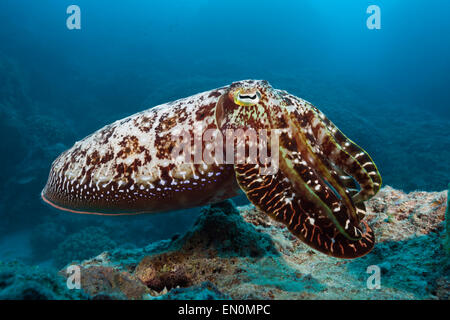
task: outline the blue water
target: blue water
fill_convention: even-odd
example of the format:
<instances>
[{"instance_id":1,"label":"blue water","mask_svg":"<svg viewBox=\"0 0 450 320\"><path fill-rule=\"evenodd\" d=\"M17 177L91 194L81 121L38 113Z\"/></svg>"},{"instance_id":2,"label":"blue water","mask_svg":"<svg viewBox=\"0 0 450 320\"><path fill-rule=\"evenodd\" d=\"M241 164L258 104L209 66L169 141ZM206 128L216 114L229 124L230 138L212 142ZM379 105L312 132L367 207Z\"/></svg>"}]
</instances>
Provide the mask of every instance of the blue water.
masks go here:
<instances>
[{"instance_id":1,"label":"blue water","mask_svg":"<svg viewBox=\"0 0 450 320\"><path fill-rule=\"evenodd\" d=\"M274 86L308 100L324 112L349 137L367 150L379 167L385 185L404 190L442 191L450 180L450 22L448 18L450 2L446 0L415 1L409 0L335 1L331 0L255 1L160 0L156 1L44 0L37 1L1 0L0 5L0 141L2 177L0 187L0 234L4 235L0 249L0 260L19 258L28 263L57 264L59 244L73 234L80 236L88 225L107 232L106 240L100 238L101 248L95 247L86 254L118 245L140 246L187 229L199 210L143 217L111 219L60 214L42 203L39 194L46 181L51 163L58 154L105 124L149 107L248 78L266 79ZM381 30L368 30L366 8L373 3L381 8ZM81 8L81 30L68 30L66 9L73 3Z\"/></svg>"}]
</instances>

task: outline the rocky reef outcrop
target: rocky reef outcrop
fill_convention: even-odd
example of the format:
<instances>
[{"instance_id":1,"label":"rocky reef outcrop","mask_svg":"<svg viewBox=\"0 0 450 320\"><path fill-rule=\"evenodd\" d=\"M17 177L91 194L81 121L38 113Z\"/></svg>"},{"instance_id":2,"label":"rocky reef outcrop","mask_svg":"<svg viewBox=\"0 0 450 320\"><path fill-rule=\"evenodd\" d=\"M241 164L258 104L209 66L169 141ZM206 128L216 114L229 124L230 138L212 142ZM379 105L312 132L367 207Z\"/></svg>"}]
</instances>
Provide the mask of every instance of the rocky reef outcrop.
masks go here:
<instances>
[{"instance_id":1,"label":"rocky reef outcrop","mask_svg":"<svg viewBox=\"0 0 450 320\"><path fill-rule=\"evenodd\" d=\"M66 285L66 280L55 272L50 269L41 268L36 266L28 266L18 262L0 262L0 300L61 300L88 299L89 297L80 290L69 290Z\"/></svg>"},{"instance_id":2,"label":"rocky reef outcrop","mask_svg":"<svg viewBox=\"0 0 450 320\"><path fill-rule=\"evenodd\" d=\"M327 256L312 250L289 233L284 226L272 220L250 205L236 208L230 200L204 208L193 227L183 235L175 235L170 239L155 242L143 248L111 250L77 264L81 269L81 286L83 294L94 299L450 299L450 272L448 254L445 249L445 241L449 231L445 228L446 192L413 192L408 194L385 186L367 205L368 209L367 220L376 232L377 242L373 251L364 257L353 260L342 260ZM371 265L380 271L380 286L377 290L368 286ZM65 276L67 271L63 268L59 274Z\"/></svg>"}]
</instances>

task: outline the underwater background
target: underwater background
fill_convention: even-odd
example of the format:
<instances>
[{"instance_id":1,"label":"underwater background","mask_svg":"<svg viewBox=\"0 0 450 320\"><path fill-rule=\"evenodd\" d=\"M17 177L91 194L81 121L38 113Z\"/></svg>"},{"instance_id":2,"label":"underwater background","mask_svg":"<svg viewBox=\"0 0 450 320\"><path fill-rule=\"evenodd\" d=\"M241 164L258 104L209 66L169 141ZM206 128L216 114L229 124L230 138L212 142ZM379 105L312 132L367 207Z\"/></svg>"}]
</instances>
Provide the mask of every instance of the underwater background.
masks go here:
<instances>
[{"instance_id":1,"label":"underwater background","mask_svg":"<svg viewBox=\"0 0 450 320\"><path fill-rule=\"evenodd\" d=\"M367 150L379 168L384 184L403 191L443 191L450 181L450 40L450 2L445 0L418 1L360 0L340 2L329 0L257 1L213 0L131 0L127 1L101 0L51 1L0 0L0 166L2 173L0 188L0 262L17 261L28 265L59 269L73 260L82 260L114 248L136 248L186 232L201 212L199 208L161 214L132 217L98 217L62 213L44 204L39 195L46 182L51 163L60 153L102 126L144 109L244 79L267 79L274 88L283 89L312 103L322 111L350 138ZM74 3L81 8L81 30L68 30L66 8ZM381 29L368 29L366 8L373 3L381 8ZM248 202L242 195L234 201L241 206Z\"/></svg>"}]
</instances>

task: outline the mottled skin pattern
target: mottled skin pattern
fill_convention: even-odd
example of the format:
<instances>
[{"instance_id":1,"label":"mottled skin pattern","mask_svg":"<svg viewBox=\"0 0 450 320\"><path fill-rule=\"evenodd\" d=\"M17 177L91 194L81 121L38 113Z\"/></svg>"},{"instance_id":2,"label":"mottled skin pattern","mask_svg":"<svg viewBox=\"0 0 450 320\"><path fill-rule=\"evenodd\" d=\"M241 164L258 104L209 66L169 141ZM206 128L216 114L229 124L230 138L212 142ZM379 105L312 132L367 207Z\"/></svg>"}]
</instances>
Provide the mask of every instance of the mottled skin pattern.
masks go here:
<instances>
[{"instance_id":1,"label":"mottled skin pattern","mask_svg":"<svg viewBox=\"0 0 450 320\"><path fill-rule=\"evenodd\" d=\"M381 186L381 178L375 165L367 153L346 137L316 108L309 103L284 91L273 89L267 81L245 80L220 88L152 108L106 126L76 144L57 158L52 166L48 182L42 193L42 199L60 209L83 213L110 214L128 214L158 212L214 203L236 195L242 189L252 203L275 219L284 223L293 234L312 247L324 253L341 258L355 258L368 253L373 247L375 239L372 230L362 221L365 212L364 201L376 194ZM228 129L249 129L266 129L271 137L279 129L279 146L270 152L279 154L279 169L275 174L263 175L260 169L268 165L260 163L229 164L183 163L173 158L171 153L177 145L177 137L182 133L191 133L193 146L196 135L201 138L205 129L213 129L225 135ZM206 142L202 147L207 148L214 142Z\"/></svg>"},{"instance_id":2,"label":"mottled skin pattern","mask_svg":"<svg viewBox=\"0 0 450 320\"><path fill-rule=\"evenodd\" d=\"M196 206L219 201L236 195L239 189L234 178L234 171L232 166L191 165L187 164L177 165L171 158L170 153L176 142L172 137L177 137L184 129L188 132L202 132L202 128L214 128L214 109L218 98L226 89L221 88L152 108L116 122L103 128L79 142L58 157L53 164L47 185L43 192L43 196L57 206L84 213L114 214L156 212Z\"/></svg>"}]
</instances>

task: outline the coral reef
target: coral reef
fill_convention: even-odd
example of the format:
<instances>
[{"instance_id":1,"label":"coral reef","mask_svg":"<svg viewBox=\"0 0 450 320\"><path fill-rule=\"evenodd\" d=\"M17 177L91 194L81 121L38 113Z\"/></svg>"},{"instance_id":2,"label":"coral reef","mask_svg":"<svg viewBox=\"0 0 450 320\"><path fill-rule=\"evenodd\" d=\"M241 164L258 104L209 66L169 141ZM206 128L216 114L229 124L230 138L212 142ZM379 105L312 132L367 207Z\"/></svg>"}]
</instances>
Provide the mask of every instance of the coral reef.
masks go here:
<instances>
[{"instance_id":1,"label":"coral reef","mask_svg":"<svg viewBox=\"0 0 450 320\"><path fill-rule=\"evenodd\" d=\"M61 242L63 242L67 235L66 229L64 225L59 225L54 222L45 222L38 225L32 230L31 235L31 244L33 256L35 257L35 260L45 260L51 257L52 253Z\"/></svg>"},{"instance_id":2,"label":"coral reef","mask_svg":"<svg viewBox=\"0 0 450 320\"><path fill-rule=\"evenodd\" d=\"M283 225L273 221L250 205L236 208L228 201L204 208L191 230L182 235L174 235L172 239L156 242L144 248L124 249L115 249L80 263L82 278L82 291L92 298L113 299L181 299L185 298L242 299L449 299L450 270L446 262L446 254L441 240L445 234L444 221L446 202L446 192L413 192L408 194L385 186L377 196L368 202L367 222L376 230L377 243L373 251L360 259L342 260L326 256L311 249L290 234ZM376 265L381 272L381 288L370 290L367 285L367 267Z\"/></svg>"},{"instance_id":3,"label":"coral reef","mask_svg":"<svg viewBox=\"0 0 450 320\"><path fill-rule=\"evenodd\" d=\"M68 290L64 278L58 275L52 270L45 270L38 267L33 267L27 266L18 262L10 262L6 263L0 262L0 300L45 300L56 299L60 300L71 299L85 299L88 297L78 290Z\"/></svg>"},{"instance_id":4,"label":"coral reef","mask_svg":"<svg viewBox=\"0 0 450 320\"><path fill-rule=\"evenodd\" d=\"M74 260L81 260L89 258L105 249L93 251L81 250L75 255L67 252L61 256L58 247L70 247L70 241L76 246L84 236L89 234L94 229L98 235L102 235L102 239L108 238L115 243L115 247L128 248L141 247L152 242L164 239L171 233L180 232L185 232L194 221L201 209L195 208L177 212L171 212L162 214L120 217L109 217L90 215L82 215L57 212L56 214L44 217L41 223L37 224L30 232L31 237L32 261L41 263L46 261L60 267ZM98 241L86 244L87 248L95 247ZM166 224L165 221L175 220L180 224ZM86 241L91 238L87 235Z\"/></svg>"},{"instance_id":5,"label":"coral reef","mask_svg":"<svg viewBox=\"0 0 450 320\"><path fill-rule=\"evenodd\" d=\"M447 197L447 207L445 215L445 217L446 225L445 223L446 235L444 241L444 247L448 256L449 263L450 261L450 182L448 186Z\"/></svg>"},{"instance_id":6,"label":"coral reef","mask_svg":"<svg viewBox=\"0 0 450 320\"><path fill-rule=\"evenodd\" d=\"M48 168L53 158L68 147L64 144L73 141L74 137L73 126L68 125L65 119L56 119L55 114L45 114L41 111L49 112L47 106L33 100L30 96L29 75L18 61L0 53L0 133L3 137L0 141L0 149L7 152L7 156L1 157L0 164L5 173L0 189L0 213L2 220L0 230L2 235L32 226L43 217L29 212L42 212L42 205L38 196L42 187L42 181L46 181ZM60 109L57 113L60 117L63 114ZM26 219L22 218L26 215Z\"/></svg>"},{"instance_id":7,"label":"coral reef","mask_svg":"<svg viewBox=\"0 0 450 320\"><path fill-rule=\"evenodd\" d=\"M62 267L71 262L84 259L85 257L97 255L104 251L109 250L116 247L116 243L108 237L104 229L96 227L88 227L77 233L73 234L59 244L54 253L56 266Z\"/></svg>"}]
</instances>

